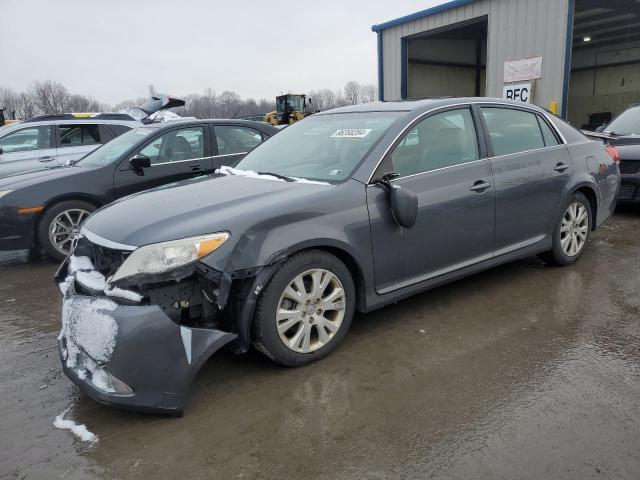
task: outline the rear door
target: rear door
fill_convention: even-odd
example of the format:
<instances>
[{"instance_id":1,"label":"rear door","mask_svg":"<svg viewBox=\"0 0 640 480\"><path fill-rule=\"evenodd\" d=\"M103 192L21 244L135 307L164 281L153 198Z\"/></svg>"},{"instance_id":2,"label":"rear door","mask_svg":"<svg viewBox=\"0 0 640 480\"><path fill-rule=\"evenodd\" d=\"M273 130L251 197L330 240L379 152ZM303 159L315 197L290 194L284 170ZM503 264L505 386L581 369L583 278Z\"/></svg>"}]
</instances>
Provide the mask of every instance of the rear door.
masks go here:
<instances>
[{"instance_id":1,"label":"rear door","mask_svg":"<svg viewBox=\"0 0 640 480\"><path fill-rule=\"evenodd\" d=\"M381 185L368 185L367 198L372 234L376 290L382 294L430 279L490 258L493 250L495 198L490 162L486 157L480 129L473 117L470 107L451 109L434 113L417 123L401 138L384 159L376 175L394 171L400 176L391 183L413 191L418 196L418 217L415 225L409 229L400 228L392 219L387 191Z\"/></svg>"},{"instance_id":2,"label":"rear door","mask_svg":"<svg viewBox=\"0 0 640 480\"><path fill-rule=\"evenodd\" d=\"M211 173L213 165L211 155L207 125L203 124L184 127L176 127L156 135L134 154L123 160L115 171L114 186L117 198L119 197L165 184L206 174ZM151 161L151 166L140 172L132 168L128 159L135 154L147 155Z\"/></svg>"},{"instance_id":3,"label":"rear door","mask_svg":"<svg viewBox=\"0 0 640 480\"><path fill-rule=\"evenodd\" d=\"M8 133L0 139L0 176L36 169L40 169L49 165L56 166L55 130L53 125L45 125L43 126L28 126Z\"/></svg>"},{"instance_id":4,"label":"rear door","mask_svg":"<svg viewBox=\"0 0 640 480\"><path fill-rule=\"evenodd\" d=\"M564 191L574 172L573 163L566 147L544 117L526 108L484 105L479 108L486 132L496 190L496 215L495 254L499 255L540 242L553 228L556 212L563 197Z\"/></svg>"},{"instance_id":5,"label":"rear door","mask_svg":"<svg viewBox=\"0 0 640 480\"><path fill-rule=\"evenodd\" d=\"M214 147L217 154L214 156L214 169L222 165L235 165L243 156L265 140L267 139L262 133L255 129L241 125L216 125L213 127L214 135Z\"/></svg>"},{"instance_id":6,"label":"rear door","mask_svg":"<svg viewBox=\"0 0 640 480\"><path fill-rule=\"evenodd\" d=\"M61 124L57 126L57 137L58 163L63 165L81 158L101 145L111 138L105 138L105 131L101 129L99 124L81 124L77 123Z\"/></svg>"}]
</instances>

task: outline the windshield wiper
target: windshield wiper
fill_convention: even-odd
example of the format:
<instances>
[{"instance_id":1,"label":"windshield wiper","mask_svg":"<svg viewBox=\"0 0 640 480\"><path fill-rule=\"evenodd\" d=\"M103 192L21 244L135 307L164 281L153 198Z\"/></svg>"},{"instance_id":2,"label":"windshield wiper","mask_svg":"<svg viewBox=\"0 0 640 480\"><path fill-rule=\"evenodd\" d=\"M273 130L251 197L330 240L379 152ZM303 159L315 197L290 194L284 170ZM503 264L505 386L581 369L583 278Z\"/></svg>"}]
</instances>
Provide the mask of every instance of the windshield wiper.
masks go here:
<instances>
[{"instance_id":1,"label":"windshield wiper","mask_svg":"<svg viewBox=\"0 0 640 480\"><path fill-rule=\"evenodd\" d=\"M256 172L260 175L266 175L273 176L277 178L279 178L288 182L295 182L296 180L290 177L280 174L271 172L261 171Z\"/></svg>"}]
</instances>

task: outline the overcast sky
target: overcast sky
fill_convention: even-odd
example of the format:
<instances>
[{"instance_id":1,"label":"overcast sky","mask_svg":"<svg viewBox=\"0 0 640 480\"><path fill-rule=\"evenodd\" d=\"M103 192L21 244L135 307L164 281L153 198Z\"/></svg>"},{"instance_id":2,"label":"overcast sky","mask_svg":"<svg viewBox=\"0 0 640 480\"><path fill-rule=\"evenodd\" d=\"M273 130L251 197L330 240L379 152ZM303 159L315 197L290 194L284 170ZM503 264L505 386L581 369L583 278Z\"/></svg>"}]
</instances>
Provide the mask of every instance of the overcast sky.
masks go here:
<instances>
[{"instance_id":1,"label":"overcast sky","mask_svg":"<svg viewBox=\"0 0 640 480\"><path fill-rule=\"evenodd\" d=\"M0 0L0 85L22 89L35 80L53 80L64 84L69 90L113 104L122 100L147 95L147 85L153 84L157 90L177 95L201 91L210 86L217 91L232 90L245 97L269 98L286 91L305 91L327 87L332 89L341 88L349 79L364 83L377 83L376 64L376 36L371 30L372 25L443 3L443 0L270 0L135 0Z\"/></svg>"}]
</instances>

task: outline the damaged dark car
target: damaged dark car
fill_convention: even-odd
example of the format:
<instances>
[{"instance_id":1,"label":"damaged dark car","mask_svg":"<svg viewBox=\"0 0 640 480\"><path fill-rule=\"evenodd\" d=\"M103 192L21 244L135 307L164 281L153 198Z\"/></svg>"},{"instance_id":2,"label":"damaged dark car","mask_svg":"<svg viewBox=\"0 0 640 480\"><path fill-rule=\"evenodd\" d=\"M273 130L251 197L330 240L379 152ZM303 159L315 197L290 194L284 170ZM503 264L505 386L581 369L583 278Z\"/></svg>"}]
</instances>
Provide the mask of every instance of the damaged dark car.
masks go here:
<instances>
[{"instance_id":1,"label":"damaged dark car","mask_svg":"<svg viewBox=\"0 0 640 480\"><path fill-rule=\"evenodd\" d=\"M304 365L330 354L345 337L355 312L367 312L425 290L500 264L536 254L553 265L572 265L584 252L591 231L604 222L614 209L619 180L619 167L600 142L592 141L561 120L536 107L496 99L470 98L376 103L335 109L297 122L253 150L233 168L222 167L217 174L129 196L95 212L85 221L76 247L55 276L64 298L59 350L65 373L88 395L105 404L178 415L183 412L190 384L203 363L223 346L241 354L253 346L276 363L291 367Z\"/></svg>"}]
</instances>

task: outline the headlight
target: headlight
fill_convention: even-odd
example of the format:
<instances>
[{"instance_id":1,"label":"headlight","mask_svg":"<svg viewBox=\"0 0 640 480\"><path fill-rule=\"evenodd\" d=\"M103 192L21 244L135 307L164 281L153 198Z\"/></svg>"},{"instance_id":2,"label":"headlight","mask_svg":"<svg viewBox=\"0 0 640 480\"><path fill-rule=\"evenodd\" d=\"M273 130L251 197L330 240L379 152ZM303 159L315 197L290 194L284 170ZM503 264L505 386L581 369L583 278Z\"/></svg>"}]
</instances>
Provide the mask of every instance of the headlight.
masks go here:
<instances>
[{"instance_id":1,"label":"headlight","mask_svg":"<svg viewBox=\"0 0 640 480\"><path fill-rule=\"evenodd\" d=\"M222 232L209 235L188 238L143 246L133 251L109 281L115 281L138 274L156 274L165 272L188 264L214 251L229 238L229 233Z\"/></svg>"},{"instance_id":2,"label":"headlight","mask_svg":"<svg viewBox=\"0 0 640 480\"><path fill-rule=\"evenodd\" d=\"M1 198L6 195L12 192L14 190L6 190L4 191L0 191L0 198Z\"/></svg>"}]
</instances>

